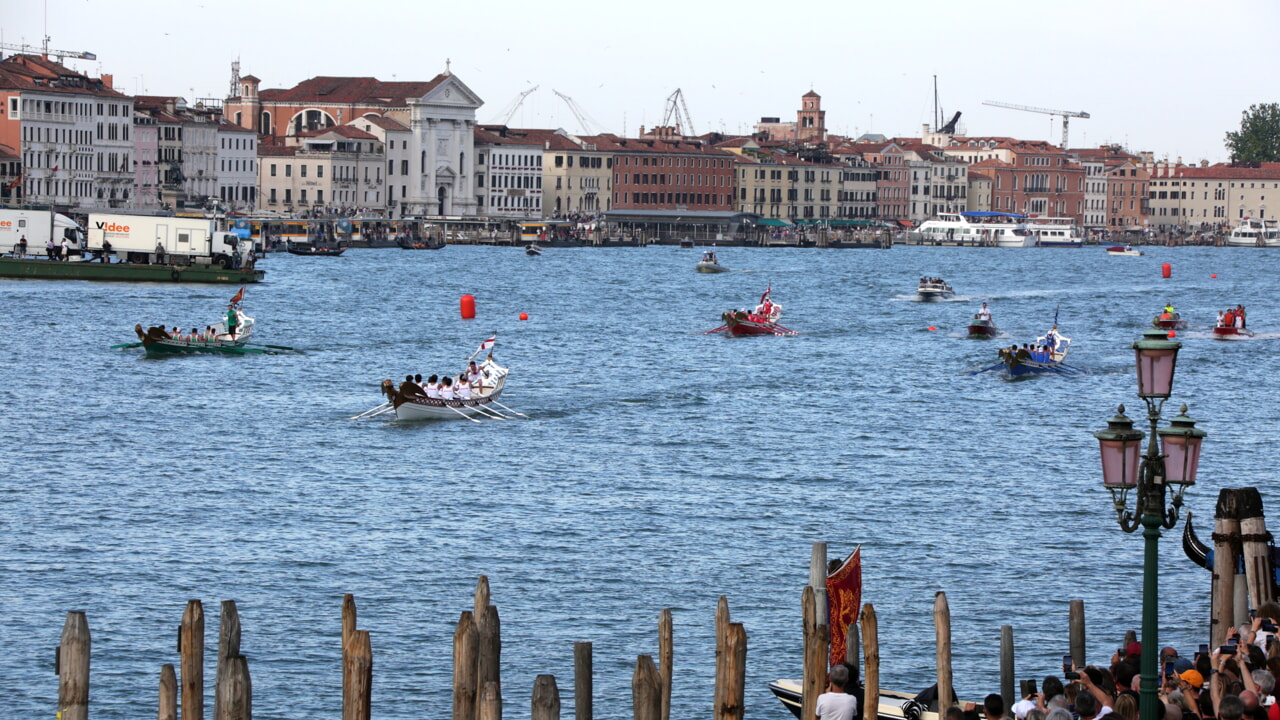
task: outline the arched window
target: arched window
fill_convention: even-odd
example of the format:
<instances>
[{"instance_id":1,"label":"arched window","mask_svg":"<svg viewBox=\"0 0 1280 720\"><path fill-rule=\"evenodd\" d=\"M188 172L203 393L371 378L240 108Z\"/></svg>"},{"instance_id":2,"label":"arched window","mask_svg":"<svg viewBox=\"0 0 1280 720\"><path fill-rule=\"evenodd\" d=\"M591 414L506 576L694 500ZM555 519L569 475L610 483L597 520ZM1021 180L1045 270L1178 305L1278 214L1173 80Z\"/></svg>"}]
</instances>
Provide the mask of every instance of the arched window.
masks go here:
<instances>
[{"instance_id":1,"label":"arched window","mask_svg":"<svg viewBox=\"0 0 1280 720\"><path fill-rule=\"evenodd\" d=\"M270 111L263 111L260 115L260 124L259 131L263 134L275 134L272 124L272 117Z\"/></svg>"}]
</instances>

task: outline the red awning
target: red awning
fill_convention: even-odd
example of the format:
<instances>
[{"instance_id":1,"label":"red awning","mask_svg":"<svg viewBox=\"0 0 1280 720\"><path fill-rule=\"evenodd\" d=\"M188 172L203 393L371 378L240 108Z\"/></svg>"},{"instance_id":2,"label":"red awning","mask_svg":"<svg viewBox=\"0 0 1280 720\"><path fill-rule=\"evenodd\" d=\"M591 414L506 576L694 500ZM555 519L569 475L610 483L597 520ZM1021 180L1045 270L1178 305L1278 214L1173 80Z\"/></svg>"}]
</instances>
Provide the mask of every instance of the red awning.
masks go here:
<instances>
[{"instance_id":1,"label":"red awning","mask_svg":"<svg viewBox=\"0 0 1280 720\"><path fill-rule=\"evenodd\" d=\"M905 228L913 228L913 222L908 220L896 220L900 225Z\"/></svg>"}]
</instances>

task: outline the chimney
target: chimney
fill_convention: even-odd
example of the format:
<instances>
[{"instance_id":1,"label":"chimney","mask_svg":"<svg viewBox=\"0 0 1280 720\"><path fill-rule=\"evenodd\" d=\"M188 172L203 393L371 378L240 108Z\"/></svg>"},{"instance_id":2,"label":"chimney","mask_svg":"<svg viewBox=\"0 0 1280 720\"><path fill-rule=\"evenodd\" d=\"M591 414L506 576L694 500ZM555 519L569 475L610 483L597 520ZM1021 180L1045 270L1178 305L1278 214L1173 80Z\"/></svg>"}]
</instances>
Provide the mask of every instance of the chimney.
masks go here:
<instances>
[{"instance_id":1,"label":"chimney","mask_svg":"<svg viewBox=\"0 0 1280 720\"><path fill-rule=\"evenodd\" d=\"M101 82L105 85L107 89L113 89L113 74L105 74L105 73L101 75Z\"/></svg>"}]
</instances>

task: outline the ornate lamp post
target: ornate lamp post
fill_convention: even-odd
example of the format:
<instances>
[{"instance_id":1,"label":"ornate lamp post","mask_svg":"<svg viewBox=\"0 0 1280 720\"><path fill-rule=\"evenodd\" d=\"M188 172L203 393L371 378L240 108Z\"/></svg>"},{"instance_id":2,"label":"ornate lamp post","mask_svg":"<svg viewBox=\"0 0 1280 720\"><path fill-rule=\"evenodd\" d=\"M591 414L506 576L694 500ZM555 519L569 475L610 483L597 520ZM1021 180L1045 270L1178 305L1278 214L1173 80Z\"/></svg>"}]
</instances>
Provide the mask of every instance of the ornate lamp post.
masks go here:
<instances>
[{"instance_id":1,"label":"ornate lamp post","mask_svg":"<svg viewBox=\"0 0 1280 720\"><path fill-rule=\"evenodd\" d=\"M1117 415L1109 419L1107 428L1094 433L1100 444L1104 486L1110 491L1121 529L1130 533L1142 526L1144 543L1140 720L1156 720L1159 682L1158 653L1158 543L1161 528L1170 529L1176 525L1186 488L1194 483L1205 432L1195 428L1195 424L1186 414L1186 405L1168 427L1157 428L1164 402L1170 397L1177 355L1182 343L1169 341L1164 330L1153 328L1144 332L1143 339L1134 344L1140 398L1146 402L1151 430L1146 452L1142 454L1141 444L1147 434L1134 428L1121 405ZM1130 491L1136 492L1135 509L1128 509L1127 499ZM1172 488L1171 507L1166 507L1167 488Z\"/></svg>"}]
</instances>

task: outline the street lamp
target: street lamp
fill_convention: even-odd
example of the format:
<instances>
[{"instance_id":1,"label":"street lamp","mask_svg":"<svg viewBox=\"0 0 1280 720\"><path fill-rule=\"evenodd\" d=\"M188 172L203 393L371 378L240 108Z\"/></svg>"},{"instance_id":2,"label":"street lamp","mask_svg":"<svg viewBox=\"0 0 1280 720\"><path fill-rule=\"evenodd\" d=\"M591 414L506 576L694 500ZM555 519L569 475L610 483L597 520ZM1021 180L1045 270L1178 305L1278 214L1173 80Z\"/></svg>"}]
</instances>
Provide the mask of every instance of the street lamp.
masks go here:
<instances>
[{"instance_id":1,"label":"street lamp","mask_svg":"<svg viewBox=\"0 0 1280 720\"><path fill-rule=\"evenodd\" d=\"M1143 527L1144 555L1141 651L1140 720L1156 720L1158 696L1158 542L1161 528L1170 529L1176 525L1186 488L1195 483L1202 442L1207 433L1196 428L1184 405L1168 427L1157 428L1163 405L1171 395L1176 359L1181 343L1170 341L1163 330L1152 328L1144 332L1142 340L1134 343L1139 395L1147 405L1150 433L1146 453L1141 455L1142 440L1149 435L1134 427L1121 406L1106 428L1093 433L1099 442L1104 484L1111 494L1119 525L1127 533ZM1127 502L1129 491L1136 491L1135 509L1129 510ZM1166 507L1166 487L1174 488L1170 507Z\"/></svg>"}]
</instances>

